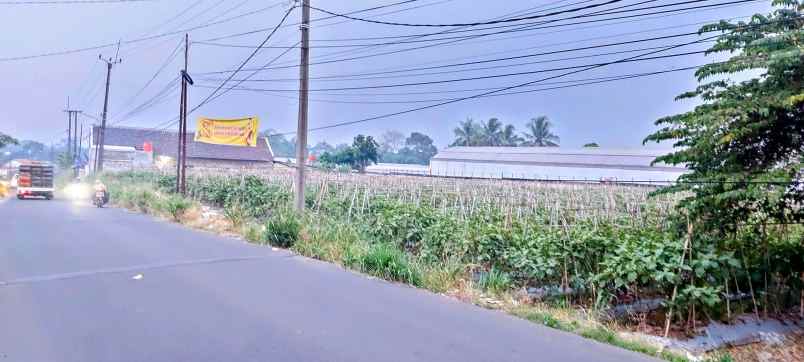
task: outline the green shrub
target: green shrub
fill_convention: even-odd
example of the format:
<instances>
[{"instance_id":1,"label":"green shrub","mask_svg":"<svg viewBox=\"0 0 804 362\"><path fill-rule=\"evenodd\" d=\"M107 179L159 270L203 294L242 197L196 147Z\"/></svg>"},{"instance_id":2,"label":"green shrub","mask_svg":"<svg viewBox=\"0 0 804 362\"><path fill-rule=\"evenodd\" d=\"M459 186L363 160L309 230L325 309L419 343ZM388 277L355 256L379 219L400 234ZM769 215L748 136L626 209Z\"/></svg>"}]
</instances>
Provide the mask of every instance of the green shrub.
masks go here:
<instances>
[{"instance_id":1,"label":"green shrub","mask_svg":"<svg viewBox=\"0 0 804 362\"><path fill-rule=\"evenodd\" d=\"M465 278L468 266L462 262L456 259L450 259L433 263L425 261L421 262L416 269L420 270L422 278L422 286L427 289L437 293L443 293L457 288L461 285L461 280Z\"/></svg>"},{"instance_id":2,"label":"green shrub","mask_svg":"<svg viewBox=\"0 0 804 362\"><path fill-rule=\"evenodd\" d=\"M318 215L314 218L310 218L305 226L305 237L298 240L293 246L293 250L303 255L317 259L346 264L346 254L351 246L359 242L360 238L359 232L357 228L354 224L323 215Z\"/></svg>"},{"instance_id":3,"label":"green shrub","mask_svg":"<svg viewBox=\"0 0 804 362\"><path fill-rule=\"evenodd\" d=\"M163 200L162 208L174 221L179 222L184 214L192 205L192 201L189 200L179 195L172 194L167 197Z\"/></svg>"},{"instance_id":4,"label":"green shrub","mask_svg":"<svg viewBox=\"0 0 804 362\"><path fill-rule=\"evenodd\" d=\"M431 208L423 206L417 206L412 204L388 200L379 201L373 206L372 211L375 215L370 224L370 232L381 242L386 243L392 243L401 247L407 250L414 251L419 248L425 229L433 223L435 218L435 213Z\"/></svg>"},{"instance_id":5,"label":"green shrub","mask_svg":"<svg viewBox=\"0 0 804 362\"><path fill-rule=\"evenodd\" d=\"M372 245L364 254L360 256L358 261L361 271L365 272L384 279L406 283L417 286L421 285L421 277L419 271L415 269L404 252L390 244L382 243Z\"/></svg>"},{"instance_id":6,"label":"green shrub","mask_svg":"<svg viewBox=\"0 0 804 362\"><path fill-rule=\"evenodd\" d=\"M234 228L239 228L247 218L248 214L244 206L238 202L227 204L223 211L225 218L231 223Z\"/></svg>"},{"instance_id":7,"label":"green shrub","mask_svg":"<svg viewBox=\"0 0 804 362\"><path fill-rule=\"evenodd\" d=\"M462 259L467 252L463 228L455 217L446 215L442 216L440 215L434 218L434 222L425 229L423 233L420 251L420 255L423 259L431 262L444 261L450 258Z\"/></svg>"},{"instance_id":8,"label":"green shrub","mask_svg":"<svg viewBox=\"0 0 804 362\"><path fill-rule=\"evenodd\" d=\"M510 236L503 219L502 215L496 212L477 214L467 220L468 234L468 246L471 254L475 257L476 261L485 264L494 264L499 262Z\"/></svg>"},{"instance_id":9,"label":"green shrub","mask_svg":"<svg viewBox=\"0 0 804 362\"><path fill-rule=\"evenodd\" d=\"M176 188L176 181L177 179L175 175L159 175L156 179L156 184L161 191L168 192L175 192Z\"/></svg>"},{"instance_id":10,"label":"green shrub","mask_svg":"<svg viewBox=\"0 0 804 362\"><path fill-rule=\"evenodd\" d=\"M156 194L152 191L146 188L140 188L133 190L131 196L131 200L133 207L137 210L141 212L146 213L159 207L157 198Z\"/></svg>"},{"instance_id":11,"label":"green shrub","mask_svg":"<svg viewBox=\"0 0 804 362\"><path fill-rule=\"evenodd\" d=\"M274 246L285 248L289 248L293 246L300 237L301 229L301 222L299 216L294 211L287 209L282 209L275 213L267 220L265 230L265 240Z\"/></svg>"},{"instance_id":12,"label":"green shrub","mask_svg":"<svg viewBox=\"0 0 804 362\"><path fill-rule=\"evenodd\" d=\"M512 282L510 276L504 272L492 267L489 271L481 274L477 285L483 290L495 294L499 294L507 291L512 288Z\"/></svg>"},{"instance_id":13,"label":"green shrub","mask_svg":"<svg viewBox=\"0 0 804 362\"><path fill-rule=\"evenodd\" d=\"M244 238L248 241L254 243L261 244L265 242L265 235L262 229L262 225L257 224L249 222L249 223L244 224L241 231Z\"/></svg>"}]
</instances>

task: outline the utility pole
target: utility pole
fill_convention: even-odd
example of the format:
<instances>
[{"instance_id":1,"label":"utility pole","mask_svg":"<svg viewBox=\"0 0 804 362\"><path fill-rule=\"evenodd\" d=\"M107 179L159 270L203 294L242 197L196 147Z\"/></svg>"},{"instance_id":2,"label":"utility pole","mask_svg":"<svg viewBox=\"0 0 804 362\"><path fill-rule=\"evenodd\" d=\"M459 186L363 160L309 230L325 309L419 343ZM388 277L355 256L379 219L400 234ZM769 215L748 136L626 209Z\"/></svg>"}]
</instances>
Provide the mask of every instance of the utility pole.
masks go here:
<instances>
[{"instance_id":1,"label":"utility pole","mask_svg":"<svg viewBox=\"0 0 804 362\"><path fill-rule=\"evenodd\" d=\"M103 168L104 149L106 121L107 119L108 106L110 82L110 76L113 65L118 64L123 60L118 58L114 59L110 57L108 60L99 55L99 59L103 61L107 64L107 73L105 91L105 96L100 131L99 129L96 163L95 168L96 172L102 172Z\"/></svg>"},{"instance_id":2,"label":"utility pole","mask_svg":"<svg viewBox=\"0 0 804 362\"><path fill-rule=\"evenodd\" d=\"M68 157L69 158L70 158L72 141L71 136L72 138L72 114L69 109L70 109L70 105L69 96L67 98L67 109L63 110L68 114L68 128L67 133L68 137L66 146Z\"/></svg>"},{"instance_id":3,"label":"utility pole","mask_svg":"<svg viewBox=\"0 0 804 362\"><path fill-rule=\"evenodd\" d=\"M181 90L180 93L180 98L179 119L178 123L177 146L176 169L176 187L175 189L176 193L181 193L182 173L182 157L184 149L182 144L183 140L183 133L185 133L184 127L183 116L185 97L184 98L185 85L183 77L182 77L180 85Z\"/></svg>"},{"instance_id":4,"label":"utility pole","mask_svg":"<svg viewBox=\"0 0 804 362\"><path fill-rule=\"evenodd\" d=\"M295 205L298 212L304 212L305 200L304 194L307 152L308 106L309 80L309 40L310 6L310 0L302 0L302 23L300 27L302 37L301 42L299 105L297 135L296 156Z\"/></svg>"},{"instance_id":5,"label":"utility pole","mask_svg":"<svg viewBox=\"0 0 804 362\"><path fill-rule=\"evenodd\" d=\"M79 140L78 133L78 115L82 111L71 109L70 106L69 97L68 96L67 108L63 111L68 114L68 128L67 153L68 159L74 164L77 159L78 151L78 144ZM77 168L74 172L76 177L78 172L78 171Z\"/></svg>"},{"instance_id":6,"label":"utility pole","mask_svg":"<svg viewBox=\"0 0 804 362\"><path fill-rule=\"evenodd\" d=\"M77 116L78 111L73 111L73 117L72 117L74 122L73 133L74 131L73 143L72 148L73 146L73 158L75 158L77 154L78 130L78 114Z\"/></svg>"},{"instance_id":7,"label":"utility pole","mask_svg":"<svg viewBox=\"0 0 804 362\"><path fill-rule=\"evenodd\" d=\"M187 124L187 88L188 83L192 84L192 81L187 72L188 67L189 49L189 35L185 34L184 68L181 72L181 92L180 101L179 124L177 161L177 170L176 193L186 194L186 162Z\"/></svg>"},{"instance_id":8,"label":"utility pole","mask_svg":"<svg viewBox=\"0 0 804 362\"><path fill-rule=\"evenodd\" d=\"M83 139L83 123L81 123L80 128L80 133L78 148L76 159L79 160L77 164L81 164L82 157ZM81 172L77 169L76 173L78 174Z\"/></svg>"}]
</instances>

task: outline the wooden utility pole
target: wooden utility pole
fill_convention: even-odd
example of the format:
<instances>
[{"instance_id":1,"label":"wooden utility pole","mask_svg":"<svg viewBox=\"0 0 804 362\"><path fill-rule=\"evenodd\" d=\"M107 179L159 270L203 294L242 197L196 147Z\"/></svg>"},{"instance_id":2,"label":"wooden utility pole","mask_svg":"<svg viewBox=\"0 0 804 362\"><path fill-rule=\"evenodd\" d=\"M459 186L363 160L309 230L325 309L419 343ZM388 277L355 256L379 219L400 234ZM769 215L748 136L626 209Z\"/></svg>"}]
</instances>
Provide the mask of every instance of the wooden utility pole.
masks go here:
<instances>
[{"instance_id":1,"label":"wooden utility pole","mask_svg":"<svg viewBox=\"0 0 804 362\"><path fill-rule=\"evenodd\" d=\"M302 0L302 23L300 27L302 37L301 42L299 105L297 134L296 157L295 202L296 209L300 212L304 211L305 203L304 193L307 153L308 106L309 80L309 42L310 0Z\"/></svg>"},{"instance_id":2,"label":"wooden utility pole","mask_svg":"<svg viewBox=\"0 0 804 362\"><path fill-rule=\"evenodd\" d=\"M105 91L104 105L102 115L101 126L99 130L97 149L97 153L95 169L96 173L103 171L103 167L105 132L108 109L108 105L110 84L110 76L113 65L121 63L121 59L117 58L116 59L110 58L108 60L99 55L99 59L103 61L107 64L107 73Z\"/></svg>"},{"instance_id":3,"label":"wooden utility pole","mask_svg":"<svg viewBox=\"0 0 804 362\"><path fill-rule=\"evenodd\" d=\"M181 193L186 195L186 170L187 148L187 120L188 92L188 85L192 85L192 80L189 76L188 71L189 47L189 34L185 33L185 38L184 70L182 78L184 85L183 93L184 105L182 112L184 126L183 127L184 131L182 134L183 139L182 146L183 147L182 154L182 186Z\"/></svg>"},{"instance_id":4,"label":"wooden utility pole","mask_svg":"<svg viewBox=\"0 0 804 362\"><path fill-rule=\"evenodd\" d=\"M184 68L181 72L181 89L180 102L179 123L178 146L176 163L177 163L176 193L186 194L186 174L187 132L187 87L190 80L188 73L189 34L185 34Z\"/></svg>"}]
</instances>

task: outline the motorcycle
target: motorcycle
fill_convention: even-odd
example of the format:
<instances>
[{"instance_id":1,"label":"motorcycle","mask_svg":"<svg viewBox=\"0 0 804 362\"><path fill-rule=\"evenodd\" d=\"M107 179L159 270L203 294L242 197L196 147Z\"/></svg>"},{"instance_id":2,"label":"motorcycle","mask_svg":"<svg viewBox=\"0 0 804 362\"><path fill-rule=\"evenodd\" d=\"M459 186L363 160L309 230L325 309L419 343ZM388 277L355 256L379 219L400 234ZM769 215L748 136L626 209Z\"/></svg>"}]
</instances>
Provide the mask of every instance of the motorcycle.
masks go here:
<instances>
[{"instance_id":1,"label":"motorcycle","mask_svg":"<svg viewBox=\"0 0 804 362\"><path fill-rule=\"evenodd\" d=\"M106 194L104 191L95 191L95 196L93 200L93 204L99 208L101 208L107 203Z\"/></svg>"}]
</instances>

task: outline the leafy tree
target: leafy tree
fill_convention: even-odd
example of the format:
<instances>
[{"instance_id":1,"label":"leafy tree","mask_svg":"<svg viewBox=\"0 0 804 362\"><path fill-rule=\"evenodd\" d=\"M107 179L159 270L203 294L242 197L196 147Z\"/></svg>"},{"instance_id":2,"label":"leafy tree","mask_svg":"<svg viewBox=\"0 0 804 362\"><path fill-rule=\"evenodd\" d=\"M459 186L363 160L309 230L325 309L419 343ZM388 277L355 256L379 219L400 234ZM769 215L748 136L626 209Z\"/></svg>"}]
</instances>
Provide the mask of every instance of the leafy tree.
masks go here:
<instances>
[{"instance_id":1,"label":"leafy tree","mask_svg":"<svg viewBox=\"0 0 804 362\"><path fill-rule=\"evenodd\" d=\"M8 145L14 145L18 144L18 141L14 138L10 136L3 133L0 133L0 148L2 148Z\"/></svg>"},{"instance_id":2,"label":"leafy tree","mask_svg":"<svg viewBox=\"0 0 804 362\"><path fill-rule=\"evenodd\" d=\"M782 290L804 289L804 247L799 224L804 218L804 187L802 169L804 162L804 20L804 0L774 0L775 10L767 15L755 15L747 22L722 21L702 27L700 32L722 31L708 53L731 53L727 61L708 64L695 71L700 85L694 90L681 94L678 99L698 99L703 102L688 112L659 119L655 124L662 127L644 141L673 142L674 152L657 158L655 162L686 165L690 172L680 177L679 183L661 192L681 192L684 197L679 205L696 228L694 246L700 251L690 263L694 267L702 262L700 257L712 249L725 258L730 255L736 256L725 270L709 280L728 280L730 267L743 267L740 278L753 295L756 289L766 313L772 303L783 303ZM687 278L688 285L678 294L681 300L685 299L685 290L706 291L714 303L719 301L719 282L706 286L708 280ZM728 76L747 71L759 75L740 82L729 80ZM789 306L774 304L782 310ZM752 298L756 312L758 301Z\"/></svg>"},{"instance_id":3,"label":"leafy tree","mask_svg":"<svg viewBox=\"0 0 804 362\"><path fill-rule=\"evenodd\" d=\"M728 61L708 64L695 72L700 83L709 78L728 75L749 70L760 70L762 75L745 81L716 80L703 83L694 90L680 95L678 99L700 98L704 103L685 113L659 119L655 124L664 127L646 138L645 142L675 141L676 150L655 160L670 164L684 164L692 171L681 177L681 181L713 181L703 184L682 182L668 191L687 191L693 193L681 204L696 218L709 221L718 228L755 217L785 221L802 218L802 210L790 207L804 202L804 188L790 186L792 181L800 180L804 148L804 60L802 18L798 12L804 10L801 0L775 0L774 5L782 7L767 16L754 15L749 22L721 22L702 27L701 32L723 31L708 53L735 53ZM782 182L778 184L764 183L772 180Z\"/></svg>"},{"instance_id":4,"label":"leafy tree","mask_svg":"<svg viewBox=\"0 0 804 362\"><path fill-rule=\"evenodd\" d=\"M490 118L489 120L481 124L481 128L480 135L482 140L480 145L485 146L500 146L502 142L502 130L503 126L501 122L496 118Z\"/></svg>"},{"instance_id":5,"label":"leafy tree","mask_svg":"<svg viewBox=\"0 0 804 362\"><path fill-rule=\"evenodd\" d=\"M400 148L397 152L381 152L379 158L381 162L407 164L420 164L427 165L432 157L437 153L437 149L433 144L433 140L428 136L419 132L412 132L409 137L405 138L404 147Z\"/></svg>"},{"instance_id":6,"label":"leafy tree","mask_svg":"<svg viewBox=\"0 0 804 362\"><path fill-rule=\"evenodd\" d=\"M11 144L4 148L2 154L0 154L0 161L5 161L13 159L49 160L51 160L51 154L50 149L40 142L29 140L23 140L19 141L16 141L16 144Z\"/></svg>"},{"instance_id":7,"label":"leafy tree","mask_svg":"<svg viewBox=\"0 0 804 362\"><path fill-rule=\"evenodd\" d=\"M540 116L530 120L526 125L527 130L523 135L524 140L523 145L526 146L549 147L555 147L559 146L560 138L551 132L552 125L547 116Z\"/></svg>"},{"instance_id":8,"label":"leafy tree","mask_svg":"<svg viewBox=\"0 0 804 362\"><path fill-rule=\"evenodd\" d=\"M57 164L59 168L64 169L69 169L73 167L74 163L73 156L72 154L67 152L63 152L63 153L58 154L56 161Z\"/></svg>"},{"instance_id":9,"label":"leafy tree","mask_svg":"<svg viewBox=\"0 0 804 362\"><path fill-rule=\"evenodd\" d=\"M309 153L313 155L319 156L325 153L329 152L331 153L335 151L335 147L334 147L326 142L327 141L323 141L314 145L314 146L310 148Z\"/></svg>"},{"instance_id":10,"label":"leafy tree","mask_svg":"<svg viewBox=\"0 0 804 362\"><path fill-rule=\"evenodd\" d=\"M267 137L271 147L275 156L284 157L295 157L296 147L295 143L295 139L287 140L284 135L275 135L276 131L272 129L268 129L260 133L260 137Z\"/></svg>"},{"instance_id":11,"label":"leafy tree","mask_svg":"<svg viewBox=\"0 0 804 362\"><path fill-rule=\"evenodd\" d=\"M372 163L378 162L378 150L379 146L372 136L357 135L353 141L352 148L354 151L354 156L353 167L362 173L365 172L366 167Z\"/></svg>"},{"instance_id":12,"label":"leafy tree","mask_svg":"<svg viewBox=\"0 0 804 362\"><path fill-rule=\"evenodd\" d=\"M399 131L393 130L388 130L383 133L380 137L379 144L381 153L394 153L399 152L401 148L405 145L405 135Z\"/></svg>"},{"instance_id":13,"label":"leafy tree","mask_svg":"<svg viewBox=\"0 0 804 362\"><path fill-rule=\"evenodd\" d=\"M517 146L524 141L522 138L516 134L516 130L514 125L509 124L504 127L500 135L500 146L506 146L513 147Z\"/></svg>"},{"instance_id":14,"label":"leafy tree","mask_svg":"<svg viewBox=\"0 0 804 362\"><path fill-rule=\"evenodd\" d=\"M582 146L585 148L596 148L600 147L597 143L593 142L591 143L587 143Z\"/></svg>"},{"instance_id":15,"label":"leafy tree","mask_svg":"<svg viewBox=\"0 0 804 362\"><path fill-rule=\"evenodd\" d=\"M319 161L323 164L328 164L349 165L354 169L360 172L365 172L366 167L372 163L376 163L379 158L378 150L379 146L372 136L359 135L355 137L351 146L347 147L333 153L327 152L321 155Z\"/></svg>"},{"instance_id":16,"label":"leafy tree","mask_svg":"<svg viewBox=\"0 0 804 362\"><path fill-rule=\"evenodd\" d=\"M406 147L402 150L409 152L409 156L407 157L408 163L422 164L427 165L432 157L438 152L437 148L434 146L432 138L424 134L418 132L414 132L405 140Z\"/></svg>"},{"instance_id":17,"label":"leafy tree","mask_svg":"<svg viewBox=\"0 0 804 362\"><path fill-rule=\"evenodd\" d=\"M452 146L475 146L479 145L479 140L481 132L481 127L477 125L473 119L469 118L466 121L460 122L459 127L456 127L453 131L455 135L455 139L451 145Z\"/></svg>"}]
</instances>

